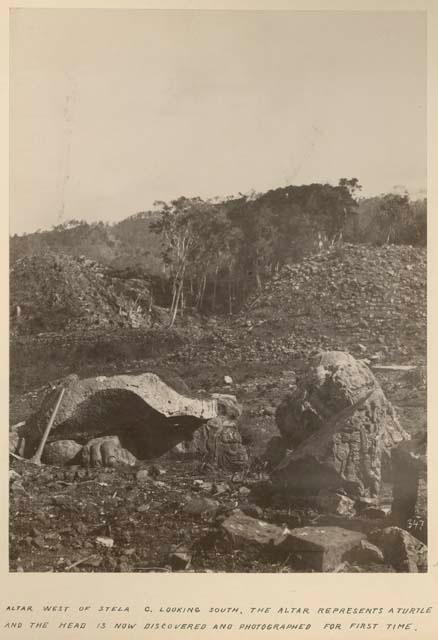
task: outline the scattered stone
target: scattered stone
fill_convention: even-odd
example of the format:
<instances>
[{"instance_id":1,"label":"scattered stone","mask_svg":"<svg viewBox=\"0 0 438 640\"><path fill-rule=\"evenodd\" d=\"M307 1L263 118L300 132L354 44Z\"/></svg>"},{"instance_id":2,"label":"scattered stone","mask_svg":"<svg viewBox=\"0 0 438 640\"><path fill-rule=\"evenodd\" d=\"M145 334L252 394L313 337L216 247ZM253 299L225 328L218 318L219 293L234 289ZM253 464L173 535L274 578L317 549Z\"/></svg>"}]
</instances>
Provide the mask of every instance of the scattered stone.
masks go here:
<instances>
[{"instance_id":1,"label":"scattered stone","mask_svg":"<svg viewBox=\"0 0 438 640\"><path fill-rule=\"evenodd\" d=\"M131 572L132 568L129 562L125 558L121 558L119 561L118 568L118 572L123 573L127 573Z\"/></svg>"},{"instance_id":2,"label":"scattered stone","mask_svg":"<svg viewBox=\"0 0 438 640\"><path fill-rule=\"evenodd\" d=\"M168 487L168 486L165 482L157 480L154 480L153 483L154 486L158 488L164 489Z\"/></svg>"},{"instance_id":3,"label":"scattered stone","mask_svg":"<svg viewBox=\"0 0 438 640\"><path fill-rule=\"evenodd\" d=\"M181 571L189 569L191 562L191 556L189 553L182 551L178 551L173 553L169 556L169 563L173 571Z\"/></svg>"},{"instance_id":4,"label":"scattered stone","mask_svg":"<svg viewBox=\"0 0 438 640\"><path fill-rule=\"evenodd\" d=\"M364 571L361 567L351 563L347 561L343 561L334 571L336 573L361 573Z\"/></svg>"},{"instance_id":5,"label":"scattered stone","mask_svg":"<svg viewBox=\"0 0 438 640\"><path fill-rule=\"evenodd\" d=\"M81 535L85 535L87 533L88 529L86 525L80 520L73 524L74 529Z\"/></svg>"},{"instance_id":6,"label":"scattered stone","mask_svg":"<svg viewBox=\"0 0 438 640\"><path fill-rule=\"evenodd\" d=\"M22 493L26 493L26 491L22 483L21 479L13 481L10 485L10 491L13 493L18 493L16 494Z\"/></svg>"},{"instance_id":7,"label":"scattered stone","mask_svg":"<svg viewBox=\"0 0 438 640\"><path fill-rule=\"evenodd\" d=\"M316 500L317 507L323 512L327 513L331 513L344 516L353 516L355 513L355 502L348 497L339 493L333 493L326 491L322 491L319 495Z\"/></svg>"},{"instance_id":8,"label":"scattered stone","mask_svg":"<svg viewBox=\"0 0 438 640\"><path fill-rule=\"evenodd\" d=\"M225 375L224 378L224 383L227 385L232 385L233 383L233 378L232 380L231 376Z\"/></svg>"},{"instance_id":9,"label":"scattered stone","mask_svg":"<svg viewBox=\"0 0 438 640\"><path fill-rule=\"evenodd\" d=\"M263 518L264 513L262 508L257 505L251 503L249 504L245 504L240 506L240 509L244 514L253 518L259 519Z\"/></svg>"},{"instance_id":10,"label":"scattered stone","mask_svg":"<svg viewBox=\"0 0 438 640\"><path fill-rule=\"evenodd\" d=\"M9 480L10 484L15 483L13 482L18 481L22 478L21 477L15 470L11 469L9 471Z\"/></svg>"},{"instance_id":11,"label":"scattered stone","mask_svg":"<svg viewBox=\"0 0 438 640\"><path fill-rule=\"evenodd\" d=\"M23 421L19 423L10 427L9 436L9 452L19 455L20 457L24 457L25 449L25 440L20 434L24 429L25 423Z\"/></svg>"},{"instance_id":12,"label":"scattered stone","mask_svg":"<svg viewBox=\"0 0 438 640\"><path fill-rule=\"evenodd\" d=\"M243 486L239 488L239 495L244 498L249 496L251 494L251 490L247 487Z\"/></svg>"},{"instance_id":13,"label":"scattered stone","mask_svg":"<svg viewBox=\"0 0 438 640\"><path fill-rule=\"evenodd\" d=\"M408 532L396 526L394 526L372 532L367 536L371 542L376 545L382 550L385 561L390 564L399 572L403 572L414 573L427 571L427 547Z\"/></svg>"},{"instance_id":14,"label":"scattered stone","mask_svg":"<svg viewBox=\"0 0 438 640\"><path fill-rule=\"evenodd\" d=\"M41 535L34 537L32 541L34 545L41 549L43 548L47 548L48 545L46 543L43 536Z\"/></svg>"},{"instance_id":15,"label":"scattered stone","mask_svg":"<svg viewBox=\"0 0 438 640\"><path fill-rule=\"evenodd\" d=\"M205 497L192 497L187 500L184 506L184 511L189 514L195 515L210 514L215 514L219 506L219 502L211 498Z\"/></svg>"},{"instance_id":16,"label":"scattered stone","mask_svg":"<svg viewBox=\"0 0 438 640\"><path fill-rule=\"evenodd\" d=\"M217 482L219 483L214 483L212 489L212 493L214 496L218 496L228 492L230 488L228 484L224 482Z\"/></svg>"},{"instance_id":17,"label":"scattered stone","mask_svg":"<svg viewBox=\"0 0 438 640\"><path fill-rule=\"evenodd\" d=\"M364 496L361 496L355 500L355 508L358 513L370 507L375 507L377 504L377 498L373 498Z\"/></svg>"},{"instance_id":18,"label":"scattered stone","mask_svg":"<svg viewBox=\"0 0 438 640\"><path fill-rule=\"evenodd\" d=\"M289 529L277 526L244 514L241 510L237 509L221 523L221 529L233 548L249 545L255 545L263 547L267 546L272 547L281 543L289 531Z\"/></svg>"},{"instance_id":19,"label":"scattered stone","mask_svg":"<svg viewBox=\"0 0 438 640\"><path fill-rule=\"evenodd\" d=\"M387 513L384 509L373 506L371 506L366 508L361 511L361 516L365 517L369 519L377 520L386 518L387 517Z\"/></svg>"},{"instance_id":20,"label":"scattered stone","mask_svg":"<svg viewBox=\"0 0 438 640\"><path fill-rule=\"evenodd\" d=\"M72 440L60 440L55 442L51 442L47 444L44 450L42 458L43 463L52 465L61 466L71 463L77 458L78 458L83 446Z\"/></svg>"},{"instance_id":21,"label":"scattered stone","mask_svg":"<svg viewBox=\"0 0 438 640\"><path fill-rule=\"evenodd\" d=\"M196 479L193 481L193 485L195 489L202 490L208 492L212 492L214 486L212 482L208 482L201 479Z\"/></svg>"},{"instance_id":22,"label":"scattered stone","mask_svg":"<svg viewBox=\"0 0 438 640\"><path fill-rule=\"evenodd\" d=\"M372 563L373 564L378 564L384 562L384 556L381 550L375 545L366 540L361 540L358 546L353 549L348 555L350 561L365 565Z\"/></svg>"},{"instance_id":23,"label":"scattered stone","mask_svg":"<svg viewBox=\"0 0 438 640\"><path fill-rule=\"evenodd\" d=\"M314 357L310 368L295 391L282 402L277 411L277 424L287 446L293 449L275 469L272 476L274 482L291 490L316 495L319 490L345 488L350 495L362 495L367 491L376 496L380 489L382 459L398 443L409 438L399 423L393 407L386 398L379 384L369 368L345 352L332 351L321 353Z\"/></svg>"},{"instance_id":24,"label":"scattered stone","mask_svg":"<svg viewBox=\"0 0 438 640\"><path fill-rule=\"evenodd\" d=\"M109 537L101 536L96 538L95 540L98 545L108 548L112 548L114 545L114 540Z\"/></svg>"},{"instance_id":25,"label":"scattered stone","mask_svg":"<svg viewBox=\"0 0 438 640\"><path fill-rule=\"evenodd\" d=\"M297 568L311 569L321 572L327 572L334 571L343 560L347 553L357 546L360 541L366 537L364 533L349 530L334 526L320 527L308 526L291 530L280 547L291 554L291 564Z\"/></svg>"},{"instance_id":26,"label":"scattered stone","mask_svg":"<svg viewBox=\"0 0 438 640\"><path fill-rule=\"evenodd\" d=\"M151 482L151 478L147 469L140 469L136 474L136 479L138 483L146 483Z\"/></svg>"},{"instance_id":27,"label":"scattered stone","mask_svg":"<svg viewBox=\"0 0 438 640\"><path fill-rule=\"evenodd\" d=\"M156 464L152 464L149 468L148 470L148 474L153 478L157 478L161 476L166 474L166 472L163 468Z\"/></svg>"},{"instance_id":28,"label":"scattered stone","mask_svg":"<svg viewBox=\"0 0 438 640\"><path fill-rule=\"evenodd\" d=\"M246 515L240 510L236 510L227 519L222 522L221 529L231 544L233 548L254 544L263 547L267 546L272 547L280 544L289 532L287 528L277 526L261 520Z\"/></svg>"},{"instance_id":29,"label":"scattered stone","mask_svg":"<svg viewBox=\"0 0 438 640\"><path fill-rule=\"evenodd\" d=\"M146 505L144 504L137 507L137 512L142 513L144 513L150 510L150 505Z\"/></svg>"}]
</instances>

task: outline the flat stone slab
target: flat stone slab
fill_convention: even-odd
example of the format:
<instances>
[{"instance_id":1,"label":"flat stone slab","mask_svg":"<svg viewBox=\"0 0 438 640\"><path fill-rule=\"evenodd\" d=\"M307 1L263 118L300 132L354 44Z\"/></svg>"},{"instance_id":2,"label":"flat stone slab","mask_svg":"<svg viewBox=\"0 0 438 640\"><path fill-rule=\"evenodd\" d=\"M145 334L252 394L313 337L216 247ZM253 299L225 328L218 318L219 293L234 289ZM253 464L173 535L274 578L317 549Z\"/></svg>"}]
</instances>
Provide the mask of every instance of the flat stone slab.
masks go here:
<instances>
[{"instance_id":1,"label":"flat stone slab","mask_svg":"<svg viewBox=\"0 0 438 640\"><path fill-rule=\"evenodd\" d=\"M246 545L271 546L276 546L285 540L286 536L291 532L287 527L280 527L252 517L244 514L241 510L237 510L221 524L221 529L232 543L232 547L241 547Z\"/></svg>"},{"instance_id":2,"label":"flat stone slab","mask_svg":"<svg viewBox=\"0 0 438 640\"><path fill-rule=\"evenodd\" d=\"M345 555L366 538L366 534L334 526L308 526L291 530L280 546L296 557L291 559L291 564L296 560L299 566L321 572L333 572L342 561Z\"/></svg>"}]
</instances>

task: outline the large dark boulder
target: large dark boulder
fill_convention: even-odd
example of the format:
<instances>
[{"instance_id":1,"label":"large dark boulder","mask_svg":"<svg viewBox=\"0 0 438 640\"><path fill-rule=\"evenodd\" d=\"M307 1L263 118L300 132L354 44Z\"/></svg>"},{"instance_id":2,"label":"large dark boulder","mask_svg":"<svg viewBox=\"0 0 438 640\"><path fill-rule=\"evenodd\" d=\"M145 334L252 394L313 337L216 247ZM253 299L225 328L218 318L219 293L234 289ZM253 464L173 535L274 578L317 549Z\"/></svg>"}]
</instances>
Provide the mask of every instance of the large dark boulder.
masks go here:
<instances>
[{"instance_id":1,"label":"large dark boulder","mask_svg":"<svg viewBox=\"0 0 438 640\"><path fill-rule=\"evenodd\" d=\"M370 541L382 550L386 562L394 567L399 572L417 573L418 572L427 572L427 547L415 537L408 532L396 526L393 526L371 532L368 537Z\"/></svg>"},{"instance_id":2,"label":"large dark boulder","mask_svg":"<svg viewBox=\"0 0 438 640\"><path fill-rule=\"evenodd\" d=\"M425 543L427 543L427 445L427 433L417 435L412 441L403 442L392 450L391 454L393 478L393 499L391 516L394 522L411 533Z\"/></svg>"}]
</instances>

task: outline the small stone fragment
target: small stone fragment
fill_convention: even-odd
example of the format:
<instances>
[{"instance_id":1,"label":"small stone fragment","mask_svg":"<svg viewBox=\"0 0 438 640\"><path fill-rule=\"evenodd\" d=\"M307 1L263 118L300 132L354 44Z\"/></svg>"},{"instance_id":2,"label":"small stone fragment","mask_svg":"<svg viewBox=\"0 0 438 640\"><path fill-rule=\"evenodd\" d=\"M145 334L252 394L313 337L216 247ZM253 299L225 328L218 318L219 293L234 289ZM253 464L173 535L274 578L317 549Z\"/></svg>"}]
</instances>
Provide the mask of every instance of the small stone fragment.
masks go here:
<instances>
[{"instance_id":1,"label":"small stone fragment","mask_svg":"<svg viewBox=\"0 0 438 640\"><path fill-rule=\"evenodd\" d=\"M370 564L376 564L384 562L384 556L382 551L375 545L366 540L361 540L358 546L354 548L348 556L350 561L365 565Z\"/></svg>"},{"instance_id":2,"label":"small stone fragment","mask_svg":"<svg viewBox=\"0 0 438 640\"><path fill-rule=\"evenodd\" d=\"M101 546L108 548L112 548L114 545L114 541L112 538L108 537L101 536L96 538L96 543Z\"/></svg>"},{"instance_id":3,"label":"small stone fragment","mask_svg":"<svg viewBox=\"0 0 438 640\"><path fill-rule=\"evenodd\" d=\"M385 510L377 507L371 506L366 508L361 512L361 516L365 517L369 519L383 519L387 517L387 514Z\"/></svg>"},{"instance_id":4,"label":"small stone fragment","mask_svg":"<svg viewBox=\"0 0 438 640\"><path fill-rule=\"evenodd\" d=\"M240 510L246 515L254 518L259 519L263 518L263 509L257 505L251 503L249 504L245 504L240 506Z\"/></svg>"},{"instance_id":5,"label":"small stone fragment","mask_svg":"<svg viewBox=\"0 0 438 640\"><path fill-rule=\"evenodd\" d=\"M322 512L335 514L345 516L351 516L355 514L354 501L346 496L338 493L324 492L320 492L320 494L317 498L317 506Z\"/></svg>"},{"instance_id":6,"label":"small stone fragment","mask_svg":"<svg viewBox=\"0 0 438 640\"><path fill-rule=\"evenodd\" d=\"M76 458L77 458L82 449L82 445L73 440L58 440L60 441L51 442L47 444L44 450L42 461L46 464L61 466L71 463Z\"/></svg>"},{"instance_id":7,"label":"small stone fragment","mask_svg":"<svg viewBox=\"0 0 438 640\"><path fill-rule=\"evenodd\" d=\"M214 514L217 510L219 506L219 502L213 499L206 497L192 497L187 500L184 506L184 511L189 514L195 515L210 514Z\"/></svg>"},{"instance_id":8,"label":"small stone fragment","mask_svg":"<svg viewBox=\"0 0 438 640\"><path fill-rule=\"evenodd\" d=\"M319 527L314 525L291 530L281 546L292 555L291 561L298 568L311 569L321 572L327 572L334 571L343 560L347 553L366 537L364 533L349 530L334 526Z\"/></svg>"},{"instance_id":9,"label":"small stone fragment","mask_svg":"<svg viewBox=\"0 0 438 640\"><path fill-rule=\"evenodd\" d=\"M171 554L169 558L169 563L173 571L180 571L189 569L191 562L191 556L189 553L182 551L178 551Z\"/></svg>"},{"instance_id":10,"label":"small stone fragment","mask_svg":"<svg viewBox=\"0 0 438 640\"><path fill-rule=\"evenodd\" d=\"M136 474L136 478L137 482L142 483L146 483L151 481L151 478L147 469L140 469Z\"/></svg>"},{"instance_id":11,"label":"small stone fragment","mask_svg":"<svg viewBox=\"0 0 438 640\"><path fill-rule=\"evenodd\" d=\"M427 571L427 547L408 532L398 527L393 526L371 532L368 537L371 542L376 545L382 550L385 561L390 564L399 572L403 572L414 573Z\"/></svg>"},{"instance_id":12,"label":"small stone fragment","mask_svg":"<svg viewBox=\"0 0 438 640\"><path fill-rule=\"evenodd\" d=\"M16 481L21 479L21 477L15 470L11 469L9 471L9 480L10 484L11 484Z\"/></svg>"},{"instance_id":13,"label":"small stone fragment","mask_svg":"<svg viewBox=\"0 0 438 640\"><path fill-rule=\"evenodd\" d=\"M250 544L254 544L260 546L272 546L279 545L285 538L290 531L286 528L277 526L261 520L246 515L240 510L235 510L221 525L221 530L224 532L234 548L236 548Z\"/></svg>"}]
</instances>

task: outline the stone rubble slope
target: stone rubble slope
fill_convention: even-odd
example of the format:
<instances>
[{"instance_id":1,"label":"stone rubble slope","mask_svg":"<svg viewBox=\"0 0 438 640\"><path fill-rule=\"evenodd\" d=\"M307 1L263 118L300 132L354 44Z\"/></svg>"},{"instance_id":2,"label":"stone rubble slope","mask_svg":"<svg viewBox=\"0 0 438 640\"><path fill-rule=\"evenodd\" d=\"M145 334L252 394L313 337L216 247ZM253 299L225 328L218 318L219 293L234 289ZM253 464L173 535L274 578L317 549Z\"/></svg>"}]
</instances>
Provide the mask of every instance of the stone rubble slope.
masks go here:
<instances>
[{"instance_id":1,"label":"stone rubble slope","mask_svg":"<svg viewBox=\"0 0 438 640\"><path fill-rule=\"evenodd\" d=\"M272 341L281 352L307 351L312 348L343 349L358 355L362 351L370 353L382 351L400 357L426 353L426 282L427 254L424 248L398 245L374 246L345 244L307 258L299 263L286 266L266 284L261 292L255 295L240 318L240 325L245 326L254 341Z\"/></svg>"},{"instance_id":2,"label":"stone rubble slope","mask_svg":"<svg viewBox=\"0 0 438 640\"><path fill-rule=\"evenodd\" d=\"M113 270L83 256L76 257L50 252L22 258L11 265L10 274L11 291L10 300L11 327L15 333L37 333L47 331L90 329L98 327L148 327L151 323L151 298L147 281L140 278L125 278Z\"/></svg>"}]
</instances>

